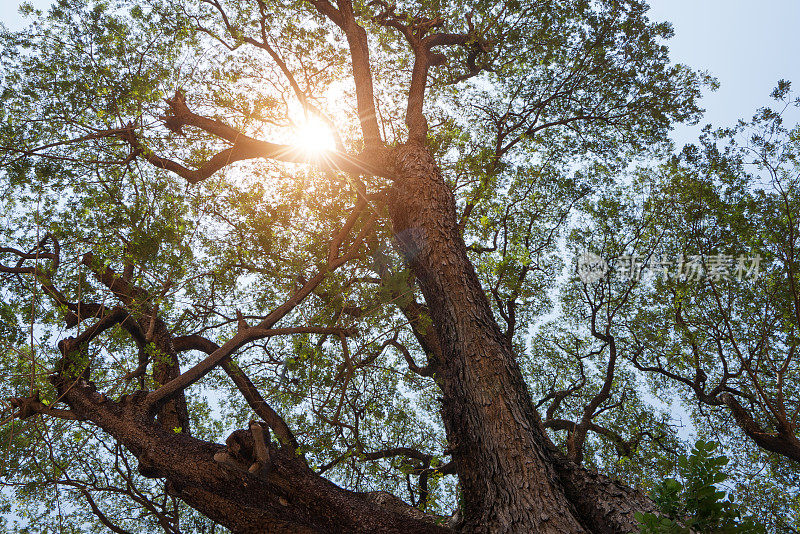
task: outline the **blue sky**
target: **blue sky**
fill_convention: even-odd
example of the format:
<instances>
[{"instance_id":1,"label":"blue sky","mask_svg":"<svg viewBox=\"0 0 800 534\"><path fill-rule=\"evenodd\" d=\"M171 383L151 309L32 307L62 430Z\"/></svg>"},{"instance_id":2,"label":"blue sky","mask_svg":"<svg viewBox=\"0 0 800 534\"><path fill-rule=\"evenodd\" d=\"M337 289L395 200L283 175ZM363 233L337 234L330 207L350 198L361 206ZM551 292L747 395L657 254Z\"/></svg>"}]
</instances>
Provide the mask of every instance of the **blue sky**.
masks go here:
<instances>
[{"instance_id":1,"label":"blue sky","mask_svg":"<svg viewBox=\"0 0 800 534\"><path fill-rule=\"evenodd\" d=\"M673 59L695 69L706 70L721 82L718 92L707 94L702 105L708 111L701 124L710 123L716 126L732 125L740 118L749 118L757 108L769 103L768 96L778 79L793 81L796 89L800 94L800 0L651 0L651 19L672 21L676 36L668 42ZM676 128L673 137L679 145L693 141L701 127L681 127ZM7 27L18 28L23 21L13 8L5 8L0 18ZM48 6L51 0L32 0L36 7ZM16 0L3 0L10 7Z\"/></svg>"},{"instance_id":2,"label":"blue sky","mask_svg":"<svg viewBox=\"0 0 800 534\"><path fill-rule=\"evenodd\" d=\"M707 94L702 102L707 114L700 124L710 123L716 126L733 125L738 119L751 117L756 109L770 103L769 95L779 79L794 81L794 90L800 93L800 30L800 0L651 0L650 19L671 21L675 30L675 37L668 42L673 59L696 69L706 70L720 81L720 88L714 93ZM680 144L694 140L699 128L678 127L672 137Z\"/></svg>"}]
</instances>

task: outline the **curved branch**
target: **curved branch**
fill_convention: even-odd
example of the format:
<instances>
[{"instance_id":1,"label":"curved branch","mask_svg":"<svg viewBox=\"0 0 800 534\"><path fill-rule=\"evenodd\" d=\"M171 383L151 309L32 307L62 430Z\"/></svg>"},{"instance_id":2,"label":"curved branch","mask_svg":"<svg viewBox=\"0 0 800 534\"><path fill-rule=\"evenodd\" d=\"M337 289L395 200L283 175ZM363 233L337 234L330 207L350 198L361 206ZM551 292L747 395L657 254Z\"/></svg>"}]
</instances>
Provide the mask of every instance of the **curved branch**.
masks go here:
<instances>
[{"instance_id":1,"label":"curved branch","mask_svg":"<svg viewBox=\"0 0 800 534\"><path fill-rule=\"evenodd\" d=\"M409 351L405 346L394 339L388 339L383 346L390 345L396 349L402 354L408 365L411 371L419 375L427 377L433 377L434 371L428 366L418 366L411 355Z\"/></svg>"},{"instance_id":2,"label":"curved branch","mask_svg":"<svg viewBox=\"0 0 800 534\"><path fill-rule=\"evenodd\" d=\"M726 392L719 395L720 400L730 409L736 423L748 437L750 437L760 448L779 454L796 461L800 461L800 440L793 434L790 428L780 428L778 433L769 433L759 425L752 416L738 401L734 396Z\"/></svg>"},{"instance_id":3,"label":"curved branch","mask_svg":"<svg viewBox=\"0 0 800 534\"><path fill-rule=\"evenodd\" d=\"M80 489L81 493L89 505L93 513L100 521L103 525L116 534L132 534L129 532L119 527L109 520L109 519L99 508L94 500L86 489Z\"/></svg>"},{"instance_id":4,"label":"curved branch","mask_svg":"<svg viewBox=\"0 0 800 534\"><path fill-rule=\"evenodd\" d=\"M293 433L285 421L263 398L253 383L240 367L229 358L225 358L221 364L223 369L233 381L253 411L266 422L269 427L273 430L282 444L290 447L295 454L300 447ZM199 335L176 337L175 342L176 350L180 351L196 349L211 355L220 348L217 344ZM302 332L325 333L333 333L338 334L343 329L305 328L296 329L275 329L276 333L298 333Z\"/></svg>"},{"instance_id":5,"label":"curved branch","mask_svg":"<svg viewBox=\"0 0 800 534\"><path fill-rule=\"evenodd\" d=\"M350 51L353 76L355 84L358 113L366 148L375 148L382 145L375 104L374 91L369 55L369 48L365 29L356 21L351 0L337 0L338 10L327 0L309 0L318 12L333 22L344 31Z\"/></svg>"},{"instance_id":6,"label":"curved branch","mask_svg":"<svg viewBox=\"0 0 800 534\"><path fill-rule=\"evenodd\" d=\"M290 163L309 163L318 165L326 170L360 174L378 175L391 178L385 165L381 164L380 158L353 156L339 151L324 151L318 154L311 154L298 147L273 143L252 138L217 120L197 115L189 110L181 93L177 93L174 97L166 102L170 105L170 111L163 119L169 129L178 132L185 126L196 127L229 142L232 146L217 153L196 169L190 169L175 161L157 155L151 150L143 146L135 134L132 124L120 134L115 131L107 135L122 138L132 147L136 155L141 157L156 167L165 169L182 177L190 183L196 183L206 179L233 162L264 158Z\"/></svg>"}]
</instances>

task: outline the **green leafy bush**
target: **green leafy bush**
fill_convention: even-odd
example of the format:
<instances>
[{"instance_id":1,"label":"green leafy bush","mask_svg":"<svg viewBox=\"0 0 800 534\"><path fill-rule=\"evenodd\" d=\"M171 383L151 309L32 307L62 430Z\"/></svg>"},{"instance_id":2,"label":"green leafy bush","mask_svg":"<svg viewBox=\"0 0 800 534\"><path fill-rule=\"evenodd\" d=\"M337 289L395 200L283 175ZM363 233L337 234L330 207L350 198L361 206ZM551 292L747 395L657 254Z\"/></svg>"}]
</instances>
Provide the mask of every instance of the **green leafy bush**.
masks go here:
<instances>
[{"instance_id":1,"label":"green leafy bush","mask_svg":"<svg viewBox=\"0 0 800 534\"><path fill-rule=\"evenodd\" d=\"M641 524L641 534L687 534L692 532L708 534L756 534L765 532L765 527L748 516L744 516L736 504L725 491L718 489L718 485L727 480L728 476L723 470L728 463L728 457L714 454L718 447L717 443L698 440L688 456L682 455L678 459L679 480L670 478L665 480L654 489L652 496L663 515L637 513L637 518Z\"/></svg>"}]
</instances>

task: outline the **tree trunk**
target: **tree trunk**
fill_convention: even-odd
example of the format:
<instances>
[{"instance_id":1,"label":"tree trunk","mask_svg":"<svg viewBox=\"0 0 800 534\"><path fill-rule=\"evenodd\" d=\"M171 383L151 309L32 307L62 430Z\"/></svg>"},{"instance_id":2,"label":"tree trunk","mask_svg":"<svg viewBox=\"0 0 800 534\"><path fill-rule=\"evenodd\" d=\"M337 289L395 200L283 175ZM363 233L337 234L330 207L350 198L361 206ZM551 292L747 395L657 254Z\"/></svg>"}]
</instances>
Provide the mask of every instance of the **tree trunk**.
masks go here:
<instances>
[{"instance_id":1,"label":"tree trunk","mask_svg":"<svg viewBox=\"0 0 800 534\"><path fill-rule=\"evenodd\" d=\"M396 174L389 205L393 228L403 254L417 278L429 309L443 351L436 378L443 393L442 416L463 492L464 516L463 532L522 533L632 532L639 529L632 513L652 510L652 504L640 494L572 464L553 446L542 427L508 340L497 325L459 233L453 196L428 150L420 144L409 143L396 149L394 165Z\"/></svg>"},{"instance_id":2,"label":"tree trunk","mask_svg":"<svg viewBox=\"0 0 800 534\"><path fill-rule=\"evenodd\" d=\"M247 471L254 459L252 434L244 430L235 432L224 447L165 429L149 415L142 401L146 394L140 392L115 402L98 393L92 384L83 379L64 380L55 375L54 384L62 397L80 418L89 420L113 436L139 459L139 471L143 476L166 479L169 491L200 512L237 533L344 533L373 532L403 534L433 534L450 532L432 522L432 518L397 500L379 498L384 495L363 494L345 490L317 475L300 460L275 445L269 445L269 465L257 474ZM220 458L221 453L229 457L224 462Z\"/></svg>"},{"instance_id":3,"label":"tree trunk","mask_svg":"<svg viewBox=\"0 0 800 534\"><path fill-rule=\"evenodd\" d=\"M464 520L456 529L462 532L523 533L619 533L639 531L633 513L654 510L652 503L638 492L575 465L554 447L542 428L508 339L500 332L457 227L454 199L428 150L423 145L411 143L392 150L394 185L388 208L402 252L417 277L430 310L439 346L435 377L443 393L442 415L463 493ZM176 430L180 419L156 422L144 390L115 402L95 390L85 373L69 374L72 358L80 361L83 339L67 338L59 344L65 362L52 377L60 398L70 406L74 417L91 421L116 439L139 459L139 471L145 476L166 479L168 490L191 506L236 533L443 533L452 531L436 524L435 519L386 494L361 494L343 489L317 475L289 450L269 444L266 451L256 452L252 430L234 432L226 447L202 441ZM97 327L104 329L115 323L111 315ZM174 346L165 347L165 353L174 353Z\"/></svg>"}]
</instances>

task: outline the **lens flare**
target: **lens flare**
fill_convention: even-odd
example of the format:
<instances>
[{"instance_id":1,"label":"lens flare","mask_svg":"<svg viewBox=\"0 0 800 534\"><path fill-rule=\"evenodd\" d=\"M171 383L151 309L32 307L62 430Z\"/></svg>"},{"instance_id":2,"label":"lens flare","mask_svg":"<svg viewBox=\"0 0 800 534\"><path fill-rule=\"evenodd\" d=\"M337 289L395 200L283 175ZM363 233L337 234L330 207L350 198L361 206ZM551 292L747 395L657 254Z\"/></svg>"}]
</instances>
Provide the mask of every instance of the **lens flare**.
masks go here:
<instances>
[{"instance_id":1,"label":"lens flare","mask_svg":"<svg viewBox=\"0 0 800 534\"><path fill-rule=\"evenodd\" d=\"M310 156L317 156L327 151L335 150L335 140L330 128L324 123L317 119L311 119L297 126L295 134L295 144Z\"/></svg>"}]
</instances>

